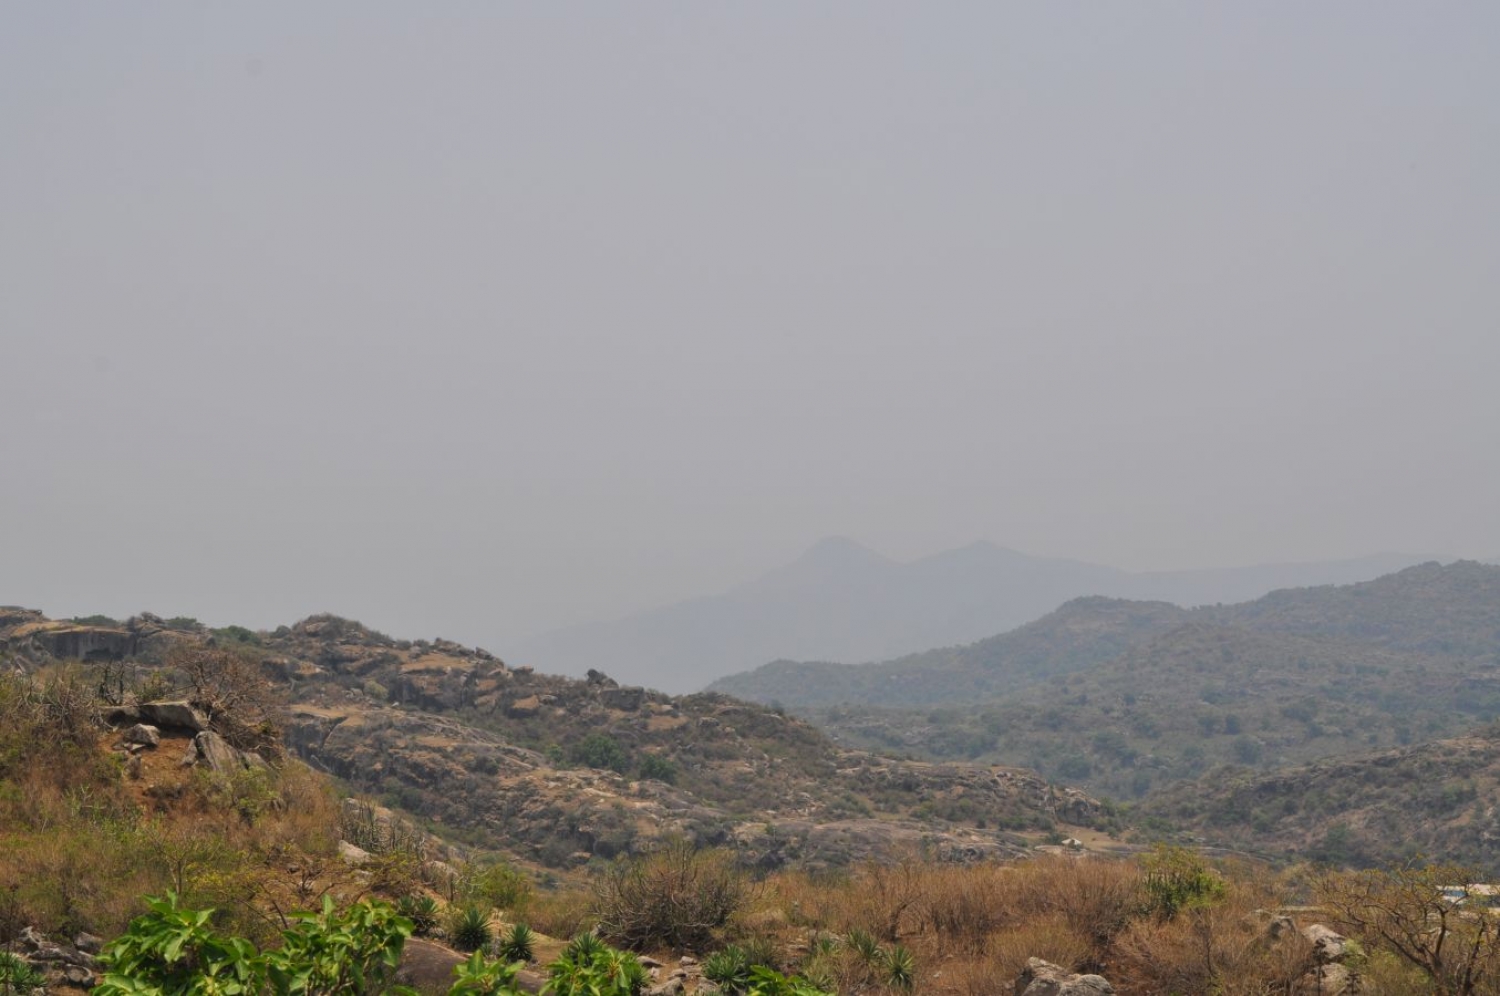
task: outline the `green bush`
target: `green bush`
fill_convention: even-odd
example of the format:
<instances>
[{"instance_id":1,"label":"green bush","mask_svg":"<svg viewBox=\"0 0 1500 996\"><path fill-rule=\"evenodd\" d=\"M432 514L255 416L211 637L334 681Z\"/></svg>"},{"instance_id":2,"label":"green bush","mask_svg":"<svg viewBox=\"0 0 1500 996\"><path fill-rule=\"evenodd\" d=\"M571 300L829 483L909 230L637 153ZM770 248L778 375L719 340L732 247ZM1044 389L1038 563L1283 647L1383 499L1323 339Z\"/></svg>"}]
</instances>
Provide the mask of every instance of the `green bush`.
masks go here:
<instances>
[{"instance_id":1,"label":"green bush","mask_svg":"<svg viewBox=\"0 0 1500 996\"><path fill-rule=\"evenodd\" d=\"M1215 904L1224 897L1226 889L1224 881L1201 857L1186 849L1159 845L1153 853L1144 860L1146 875L1144 883L1147 911L1163 919L1171 919L1183 910Z\"/></svg>"},{"instance_id":2,"label":"green bush","mask_svg":"<svg viewBox=\"0 0 1500 996\"><path fill-rule=\"evenodd\" d=\"M638 996L648 980L647 972L634 955L605 945L591 935L580 935L565 947L560 957L549 966L549 978L542 990L543 996Z\"/></svg>"},{"instance_id":3,"label":"green bush","mask_svg":"<svg viewBox=\"0 0 1500 996\"><path fill-rule=\"evenodd\" d=\"M454 967L456 981L450 990L448 996L520 996L521 992L514 981L522 966L518 963L486 962L481 953L476 951L467 961Z\"/></svg>"},{"instance_id":4,"label":"green bush","mask_svg":"<svg viewBox=\"0 0 1500 996\"><path fill-rule=\"evenodd\" d=\"M567 758L574 763L594 768L612 770L622 774L629 768L629 758L623 748L612 738L604 734L595 733L589 735L569 749Z\"/></svg>"},{"instance_id":5,"label":"green bush","mask_svg":"<svg viewBox=\"0 0 1500 996\"><path fill-rule=\"evenodd\" d=\"M797 976L787 976L765 966L757 966L751 970L751 980L746 996L830 996L832 995L805 978Z\"/></svg>"},{"instance_id":6,"label":"green bush","mask_svg":"<svg viewBox=\"0 0 1500 996\"><path fill-rule=\"evenodd\" d=\"M255 631L239 625L230 625L224 627L211 630L216 640L226 643L236 643L251 646L259 646L262 642L260 635Z\"/></svg>"},{"instance_id":7,"label":"green bush","mask_svg":"<svg viewBox=\"0 0 1500 996\"><path fill-rule=\"evenodd\" d=\"M525 910L531 899L533 891L531 880L523 873L502 861L465 866L460 875L455 890L460 902L511 911Z\"/></svg>"},{"instance_id":8,"label":"green bush","mask_svg":"<svg viewBox=\"0 0 1500 996\"><path fill-rule=\"evenodd\" d=\"M184 910L170 891L165 898L147 900L152 912L135 920L127 933L110 944L100 956L107 972L94 992L100 996L172 996L204 993L326 996L385 992L411 925L384 904L359 903L338 914L327 896L321 913L295 914L279 949L261 954L248 939L219 937L208 928L213 910Z\"/></svg>"},{"instance_id":9,"label":"green bush","mask_svg":"<svg viewBox=\"0 0 1500 996\"><path fill-rule=\"evenodd\" d=\"M412 990L392 985L394 973L413 924L384 903L359 902L340 912L326 896L321 912L293 914L278 949L260 953L248 939L220 937L209 927L214 911L184 909L170 891L163 899L147 899L151 912L133 921L128 932L105 947L99 958L106 974L92 993L101 996L356 996L391 993L411 996ZM455 969L456 980L448 996L519 996L513 982L519 966L488 964L477 954Z\"/></svg>"},{"instance_id":10,"label":"green bush","mask_svg":"<svg viewBox=\"0 0 1500 996\"><path fill-rule=\"evenodd\" d=\"M642 758L638 770L639 778L660 781L667 784L675 784L677 777L677 770L675 765L667 758L654 754L647 754Z\"/></svg>"}]
</instances>

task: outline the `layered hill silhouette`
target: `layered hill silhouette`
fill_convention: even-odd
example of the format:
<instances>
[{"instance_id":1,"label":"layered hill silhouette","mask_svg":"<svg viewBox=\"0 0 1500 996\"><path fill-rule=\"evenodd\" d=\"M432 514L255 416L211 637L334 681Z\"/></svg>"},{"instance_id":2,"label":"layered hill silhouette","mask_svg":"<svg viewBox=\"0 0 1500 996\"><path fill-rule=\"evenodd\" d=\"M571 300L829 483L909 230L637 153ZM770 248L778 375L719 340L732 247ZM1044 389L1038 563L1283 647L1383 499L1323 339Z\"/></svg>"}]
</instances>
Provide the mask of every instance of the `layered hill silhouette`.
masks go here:
<instances>
[{"instance_id":1,"label":"layered hill silhouette","mask_svg":"<svg viewBox=\"0 0 1500 996\"><path fill-rule=\"evenodd\" d=\"M844 743L920 756L1018 763L1119 798L1134 798L1225 763L1264 768L1457 734L1500 715L1500 568L1469 562L1424 564L1362 584L1281 591L1242 605L1183 610L1166 604L1080 599L1029 625L978 643L865 666L781 662L715 683L718 690L754 699L789 703Z\"/></svg>"},{"instance_id":2,"label":"layered hill silhouette","mask_svg":"<svg viewBox=\"0 0 1500 996\"><path fill-rule=\"evenodd\" d=\"M1088 595L1163 601L1185 606L1243 601L1282 587L1366 580L1421 561L1419 557L1391 553L1346 561L1196 571L1135 573L1076 561L1031 556L982 542L902 564L842 537L819 541L797 561L721 594L697 598L623 618L559 630L522 643L514 657L548 672L578 675L597 667L630 682L675 692L695 690L718 678L782 658L857 662L881 660L930 648L972 642L1032 621L1072 599Z\"/></svg>"},{"instance_id":3,"label":"layered hill silhouette","mask_svg":"<svg viewBox=\"0 0 1500 996\"><path fill-rule=\"evenodd\" d=\"M838 704L905 706L973 703L975 696L1002 697L1025 685L1091 667L1176 626L1192 623L1240 628L1259 633L1343 639L1382 649L1471 657L1500 652L1500 567L1460 560L1446 566L1431 561L1362 583L1283 589L1246 603L1183 609L1169 603L1097 598L1076 599L1028 625L966 645L940 648L867 665L782 660L712 682L711 689L755 701L780 701L796 709Z\"/></svg>"}]
</instances>

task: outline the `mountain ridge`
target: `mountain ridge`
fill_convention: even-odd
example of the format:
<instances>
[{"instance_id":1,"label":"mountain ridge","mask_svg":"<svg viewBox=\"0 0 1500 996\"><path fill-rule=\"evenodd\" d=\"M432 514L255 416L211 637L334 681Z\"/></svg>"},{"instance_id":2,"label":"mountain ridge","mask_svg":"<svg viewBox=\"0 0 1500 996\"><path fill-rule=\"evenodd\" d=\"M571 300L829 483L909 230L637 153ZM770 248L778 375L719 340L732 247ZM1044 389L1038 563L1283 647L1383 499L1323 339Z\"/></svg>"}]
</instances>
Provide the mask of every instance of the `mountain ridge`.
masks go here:
<instances>
[{"instance_id":1,"label":"mountain ridge","mask_svg":"<svg viewBox=\"0 0 1500 996\"><path fill-rule=\"evenodd\" d=\"M794 561L716 594L703 595L617 618L562 628L519 642L514 656L543 670L576 676L597 667L628 681L675 692L693 691L725 676L778 659L824 660L851 663L885 660L931 648L966 644L1024 625L1074 598L1092 595L1163 600L1195 605L1243 600L1292 583L1364 580L1425 558L1401 554L1382 554L1346 560L1183 571L1130 572L1087 562L1030 555L983 540L901 563L845 537L830 537L815 544Z\"/></svg>"}]
</instances>

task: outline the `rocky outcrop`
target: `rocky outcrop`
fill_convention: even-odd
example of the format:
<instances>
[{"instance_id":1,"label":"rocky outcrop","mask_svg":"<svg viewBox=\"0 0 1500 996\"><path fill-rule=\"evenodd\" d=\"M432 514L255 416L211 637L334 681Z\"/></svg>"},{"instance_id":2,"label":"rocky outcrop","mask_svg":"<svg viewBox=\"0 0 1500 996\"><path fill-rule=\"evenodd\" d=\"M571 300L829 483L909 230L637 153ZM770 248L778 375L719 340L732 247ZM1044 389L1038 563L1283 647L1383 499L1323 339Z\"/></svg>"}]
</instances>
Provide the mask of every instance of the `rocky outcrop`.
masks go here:
<instances>
[{"instance_id":1,"label":"rocky outcrop","mask_svg":"<svg viewBox=\"0 0 1500 996\"><path fill-rule=\"evenodd\" d=\"M1321 996L1351 996L1362 991L1361 978L1345 963L1351 952L1351 945L1347 938L1323 924L1313 923L1301 929L1300 934L1311 946L1312 966L1302 980L1303 990Z\"/></svg>"},{"instance_id":2,"label":"rocky outcrop","mask_svg":"<svg viewBox=\"0 0 1500 996\"><path fill-rule=\"evenodd\" d=\"M66 985L81 988L90 988L97 983L98 964L94 956L100 949L100 939L86 933L78 935L72 944L53 942L29 925L22 929L11 950L35 970L45 975L53 986Z\"/></svg>"},{"instance_id":3,"label":"rocky outcrop","mask_svg":"<svg viewBox=\"0 0 1500 996\"><path fill-rule=\"evenodd\" d=\"M1340 963L1345 958L1349 943L1344 936L1324 925L1314 923L1302 929L1300 934L1312 945L1313 955L1318 964Z\"/></svg>"},{"instance_id":4,"label":"rocky outcrop","mask_svg":"<svg viewBox=\"0 0 1500 996\"><path fill-rule=\"evenodd\" d=\"M1014 985L1015 996L1112 996L1115 991L1111 984L1101 976L1093 974L1074 974L1058 966L1038 958L1028 958L1027 966L1017 978Z\"/></svg>"},{"instance_id":5,"label":"rocky outcrop","mask_svg":"<svg viewBox=\"0 0 1500 996\"><path fill-rule=\"evenodd\" d=\"M185 700L126 703L106 712L108 724L121 732L134 775L150 766L151 727L162 741L191 738L183 763L229 774L266 763L250 749L278 764L260 740L277 737L310 764L362 788L399 796L403 808L443 824L486 832L513 844L521 856L557 868L638 852L669 836L736 848L747 863L770 869L789 863L833 867L921 847L947 860L966 861L1019 855L1029 847L1015 832L1053 828L1057 821L1097 826L1105 809L1085 794L1056 788L1025 769L903 761L839 747L809 725L773 710L710 693L680 698L618 682L598 670L582 681L509 667L490 653L448 641L398 641L336 616L317 616L272 632L233 634L266 658L265 675L283 684L294 701L289 719L248 725ZM139 642L164 635L205 645L232 635L203 629L172 629L145 613L125 627ZM6 610L11 635L53 627L41 614Z\"/></svg>"}]
</instances>

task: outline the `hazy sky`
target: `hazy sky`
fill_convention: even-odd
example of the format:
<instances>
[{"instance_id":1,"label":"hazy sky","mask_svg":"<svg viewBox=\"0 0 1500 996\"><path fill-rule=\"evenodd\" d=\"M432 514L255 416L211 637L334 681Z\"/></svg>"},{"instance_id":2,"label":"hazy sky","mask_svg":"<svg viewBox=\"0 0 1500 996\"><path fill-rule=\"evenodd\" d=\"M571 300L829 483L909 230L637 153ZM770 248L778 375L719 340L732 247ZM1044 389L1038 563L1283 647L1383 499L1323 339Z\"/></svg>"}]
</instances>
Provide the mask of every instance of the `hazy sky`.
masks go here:
<instances>
[{"instance_id":1,"label":"hazy sky","mask_svg":"<svg viewBox=\"0 0 1500 996\"><path fill-rule=\"evenodd\" d=\"M1139 569L1339 557L1389 549L1490 557L1500 541L1500 4L1461 4L515 4L437 3L76 4L52 1L0 6L0 599L61 613L153 611L262 626L334 610L406 636L445 635L500 651L522 634L725 587L837 532L904 559L977 539Z\"/></svg>"}]
</instances>

